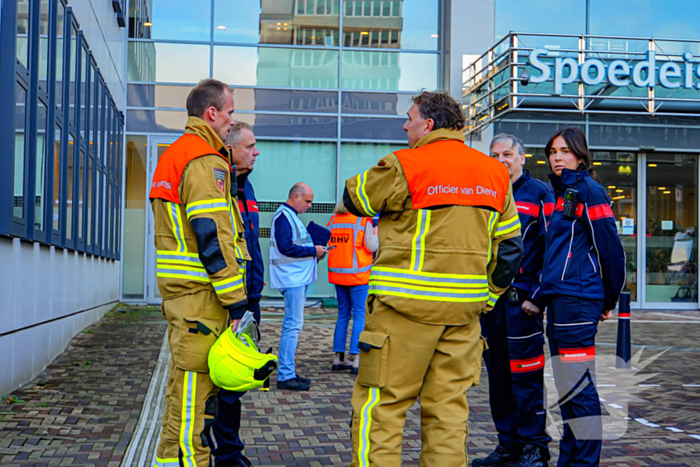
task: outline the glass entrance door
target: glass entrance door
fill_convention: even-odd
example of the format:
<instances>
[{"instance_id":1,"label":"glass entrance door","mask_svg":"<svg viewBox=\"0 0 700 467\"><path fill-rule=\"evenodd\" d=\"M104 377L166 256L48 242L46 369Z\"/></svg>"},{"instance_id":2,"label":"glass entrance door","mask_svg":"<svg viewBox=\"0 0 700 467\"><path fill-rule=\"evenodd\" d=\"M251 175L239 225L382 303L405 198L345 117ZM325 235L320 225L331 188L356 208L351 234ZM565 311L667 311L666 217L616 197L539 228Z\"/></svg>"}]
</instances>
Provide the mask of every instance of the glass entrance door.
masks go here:
<instances>
[{"instance_id":1,"label":"glass entrance door","mask_svg":"<svg viewBox=\"0 0 700 467\"><path fill-rule=\"evenodd\" d=\"M651 153L646 156L646 245L645 253L646 277L644 300L644 308L681 309L697 309L698 295L697 266L698 240L697 232L698 218L697 192L698 186L698 156L691 154L669 154Z\"/></svg>"},{"instance_id":2,"label":"glass entrance door","mask_svg":"<svg viewBox=\"0 0 700 467\"><path fill-rule=\"evenodd\" d=\"M148 304L160 304L161 298L157 284L156 273L156 251L154 241L154 221L152 211L149 206L147 210L146 235L147 246L146 250L147 254L146 261L146 283L147 287L146 300ZM150 183L153 179L153 177L157 163L163 153L178 137L169 136L151 136L149 143L148 172L148 186L147 188L150 192Z\"/></svg>"}]
</instances>

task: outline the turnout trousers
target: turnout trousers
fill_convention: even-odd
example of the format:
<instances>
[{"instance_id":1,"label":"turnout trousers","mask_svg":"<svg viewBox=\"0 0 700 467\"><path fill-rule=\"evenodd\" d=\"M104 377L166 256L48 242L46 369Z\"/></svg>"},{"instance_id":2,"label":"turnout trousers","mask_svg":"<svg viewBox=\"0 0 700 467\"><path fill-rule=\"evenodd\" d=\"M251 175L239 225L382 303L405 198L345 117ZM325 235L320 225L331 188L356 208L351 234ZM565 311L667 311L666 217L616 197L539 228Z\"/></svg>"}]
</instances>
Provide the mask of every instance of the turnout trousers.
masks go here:
<instances>
[{"instance_id":1,"label":"turnout trousers","mask_svg":"<svg viewBox=\"0 0 700 467\"><path fill-rule=\"evenodd\" d=\"M603 310L603 301L560 295L548 296L547 321L547 330L554 376L559 398L559 403L564 427L557 467L599 466L602 444L602 425L600 401L595 384L595 337L599 320Z\"/></svg>"},{"instance_id":2,"label":"turnout trousers","mask_svg":"<svg viewBox=\"0 0 700 467\"><path fill-rule=\"evenodd\" d=\"M467 463L466 443L468 434L467 424L469 411L466 396L467 390L479 382L483 346L478 318L463 327L425 324L409 320L380 302L376 297L369 297L364 331L360 335L360 364L352 398L353 415L352 424L353 466L397 467L401 465L402 439L407 410L420 398L421 416L422 450L419 465L423 467L465 467Z\"/></svg>"},{"instance_id":3,"label":"turnout trousers","mask_svg":"<svg viewBox=\"0 0 700 467\"><path fill-rule=\"evenodd\" d=\"M521 303L510 303L505 293L500 297L492 311L480 317L482 334L485 338L489 348L483 353L488 372L490 409L498 434L499 444L518 452L527 444L536 445L547 451L551 439L546 432L546 419L544 385L544 333L542 312L534 316L527 315L521 308Z\"/></svg>"},{"instance_id":4,"label":"turnout trousers","mask_svg":"<svg viewBox=\"0 0 700 467\"><path fill-rule=\"evenodd\" d=\"M245 446L240 437L241 412L242 408L240 400L247 392L235 392L220 388L218 395L218 415L210 430L206 434L211 450L212 465L218 467L224 467L235 464L241 460ZM260 326L261 312L259 300L249 300L246 309L252 312L256 321Z\"/></svg>"},{"instance_id":5,"label":"turnout trousers","mask_svg":"<svg viewBox=\"0 0 700 467\"><path fill-rule=\"evenodd\" d=\"M218 299L213 291L203 291L171 299L163 299L162 311L168 322L168 338L171 354L170 372L166 392L165 404L160 441L158 446L155 467L208 467L210 463L210 451L209 444L202 432L209 430L217 414L217 395L218 389L212 382L208 373L207 357L210 349L218 336L225 328L228 317L226 310L222 308Z\"/></svg>"}]
</instances>

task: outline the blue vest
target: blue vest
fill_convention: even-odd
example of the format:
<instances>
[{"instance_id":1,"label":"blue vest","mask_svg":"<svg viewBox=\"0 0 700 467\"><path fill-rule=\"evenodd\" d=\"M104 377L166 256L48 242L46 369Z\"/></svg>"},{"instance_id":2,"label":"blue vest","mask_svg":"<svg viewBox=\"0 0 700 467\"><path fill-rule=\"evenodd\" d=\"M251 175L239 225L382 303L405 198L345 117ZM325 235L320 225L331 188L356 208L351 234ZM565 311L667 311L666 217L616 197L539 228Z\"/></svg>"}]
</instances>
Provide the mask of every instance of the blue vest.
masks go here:
<instances>
[{"instance_id":1,"label":"blue vest","mask_svg":"<svg viewBox=\"0 0 700 467\"><path fill-rule=\"evenodd\" d=\"M292 241L297 245L309 247L314 247L313 242L304 225L296 212L282 204L273 215L270 240L270 255L269 253L271 287L276 289L309 285L317 281L317 262L314 256L298 258L293 258L282 255L276 244L275 223L280 216L285 216L292 228Z\"/></svg>"}]
</instances>

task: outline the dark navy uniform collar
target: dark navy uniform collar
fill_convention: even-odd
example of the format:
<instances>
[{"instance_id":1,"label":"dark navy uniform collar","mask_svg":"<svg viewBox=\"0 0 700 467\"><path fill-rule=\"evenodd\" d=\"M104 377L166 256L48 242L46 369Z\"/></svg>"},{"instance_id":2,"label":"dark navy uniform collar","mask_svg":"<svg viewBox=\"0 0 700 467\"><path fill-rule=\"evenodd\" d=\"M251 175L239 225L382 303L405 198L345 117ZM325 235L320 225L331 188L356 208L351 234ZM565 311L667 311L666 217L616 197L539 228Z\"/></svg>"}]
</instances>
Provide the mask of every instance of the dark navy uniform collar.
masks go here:
<instances>
[{"instance_id":1,"label":"dark navy uniform collar","mask_svg":"<svg viewBox=\"0 0 700 467\"><path fill-rule=\"evenodd\" d=\"M513 184L513 190L517 189L531 179L531 175L529 170L524 169L522 174Z\"/></svg>"},{"instance_id":2,"label":"dark navy uniform collar","mask_svg":"<svg viewBox=\"0 0 700 467\"><path fill-rule=\"evenodd\" d=\"M556 193L558 193L562 188L577 184L580 181L591 176L589 170L579 170L563 169L561 177L560 177L553 173L549 173L549 178Z\"/></svg>"}]
</instances>

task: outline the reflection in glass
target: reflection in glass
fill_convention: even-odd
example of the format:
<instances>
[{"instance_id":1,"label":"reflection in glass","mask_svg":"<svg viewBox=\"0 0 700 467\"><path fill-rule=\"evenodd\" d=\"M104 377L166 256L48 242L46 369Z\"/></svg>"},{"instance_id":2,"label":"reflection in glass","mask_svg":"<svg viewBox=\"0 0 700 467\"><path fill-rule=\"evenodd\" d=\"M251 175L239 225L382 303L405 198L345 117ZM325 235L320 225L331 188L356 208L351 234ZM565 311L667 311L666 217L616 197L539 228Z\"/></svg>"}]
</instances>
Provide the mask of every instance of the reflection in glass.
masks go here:
<instances>
[{"instance_id":1,"label":"reflection in glass","mask_svg":"<svg viewBox=\"0 0 700 467\"><path fill-rule=\"evenodd\" d=\"M14 134L14 190L13 215L17 217L24 218L24 205L25 201L24 196L25 136L25 128L27 91L18 83L15 83L15 90Z\"/></svg>"},{"instance_id":2,"label":"reflection in glass","mask_svg":"<svg viewBox=\"0 0 700 467\"><path fill-rule=\"evenodd\" d=\"M62 105L63 93L63 77L64 35L64 22L65 8L61 2L56 2L57 7L56 26L56 61L55 90L55 102L58 109L60 109Z\"/></svg>"},{"instance_id":3,"label":"reflection in glass","mask_svg":"<svg viewBox=\"0 0 700 467\"><path fill-rule=\"evenodd\" d=\"M342 96L342 113L363 114L399 115L404 116L413 103L411 94L396 94L348 92L344 92Z\"/></svg>"},{"instance_id":4,"label":"reflection in glass","mask_svg":"<svg viewBox=\"0 0 700 467\"><path fill-rule=\"evenodd\" d=\"M40 7L39 30L39 77L40 85L46 92L46 82L48 74L48 48L49 18L49 0L40 0Z\"/></svg>"},{"instance_id":5,"label":"reflection in glass","mask_svg":"<svg viewBox=\"0 0 700 467\"><path fill-rule=\"evenodd\" d=\"M36 229L43 230L44 226L44 205L45 199L44 186L46 165L47 153L47 140L46 140L48 124L48 117L47 108L45 104L39 100L37 112L37 132L36 151L35 158L36 162L35 175L35 204L34 225Z\"/></svg>"},{"instance_id":6,"label":"reflection in glass","mask_svg":"<svg viewBox=\"0 0 700 467\"><path fill-rule=\"evenodd\" d=\"M86 130L88 126L86 109L88 90L88 84L90 67L87 60L88 56L86 47L81 47L81 74L80 97L80 132L81 140L85 138Z\"/></svg>"},{"instance_id":7,"label":"reflection in glass","mask_svg":"<svg viewBox=\"0 0 700 467\"><path fill-rule=\"evenodd\" d=\"M92 224L93 218L92 214L93 206L93 164L94 158L89 156L88 162L87 185L87 226L86 245L92 245Z\"/></svg>"},{"instance_id":8,"label":"reflection in glass","mask_svg":"<svg viewBox=\"0 0 700 467\"><path fill-rule=\"evenodd\" d=\"M101 240L99 244L102 249L106 249L106 239L107 235L105 229L108 212L106 211L109 205L107 198L107 176L103 171L101 177L102 181L101 186L102 191L100 197L101 211L102 215L97 218L99 223L101 221L100 230L100 240ZM98 190L100 189L98 186Z\"/></svg>"},{"instance_id":9,"label":"reflection in glass","mask_svg":"<svg viewBox=\"0 0 700 467\"><path fill-rule=\"evenodd\" d=\"M338 51L331 50L268 48L244 47L232 47L214 46L214 78L219 79L232 86L241 85L254 86L309 88L338 88Z\"/></svg>"},{"instance_id":10,"label":"reflection in glass","mask_svg":"<svg viewBox=\"0 0 700 467\"><path fill-rule=\"evenodd\" d=\"M565 34L585 34L586 2L579 0L534 0L526 2L519 0L496 0L495 15L495 25L496 41L500 40L510 32L523 32ZM621 17L627 17L626 13Z\"/></svg>"},{"instance_id":11,"label":"reflection in glass","mask_svg":"<svg viewBox=\"0 0 700 467\"><path fill-rule=\"evenodd\" d=\"M74 154L75 148L73 136L69 132L68 137L67 168L66 202L66 216L65 220L66 222L65 231L67 240L71 240L73 237L72 223L73 217L73 196Z\"/></svg>"},{"instance_id":12,"label":"reflection in glass","mask_svg":"<svg viewBox=\"0 0 700 467\"><path fill-rule=\"evenodd\" d=\"M140 42L129 42L128 81L152 82L197 83L208 76L209 64L209 45L194 45Z\"/></svg>"},{"instance_id":13,"label":"reflection in glass","mask_svg":"<svg viewBox=\"0 0 700 467\"><path fill-rule=\"evenodd\" d=\"M59 230L60 210L60 198L61 176L61 164L62 160L61 155L61 144L62 130L60 126L56 123L54 133L54 151L53 155L54 159L53 172L53 230Z\"/></svg>"},{"instance_id":14,"label":"reflection in glass","mask_svg":"<svg viewBox=\"0 0 700 467\"><path fill-rule=\"evenodd\" d=\"M433 90L437 89L438 73L438 56L433 54L385 52L343 51L343 58L342 85L343 89L393 91L417 91L421 89Z\"/></svg>"},{"instance_id":15,"label":"reflection in glass","mask_svg":"<svg viewBox=\"0 0 700 467\"><path fill-rule=\"evenodd\" d=\"M343 39L344 47L357 47L438 50L438 0L344 0Z\"/></svg>"},{"instance_id":16,"label":"reflection in glass","mask_svg":"<svg viewBox=\"0 0 700 467\"><path fill-rule=\"evenodd\" d=\"M83 215L84 207L83 203L84 197L84 179L85 173L84 169L85 165L85 154L81 147L79 152L78 173L77 172L78 184L78 190L76 198L77 203L75 204L77 212L78 221L78 238L83 240Z\"/></svg>"},{"instance_id":17,"label":"reflection in glass","mask_svg":"<svg viewBox=\"0 0 700 467\"><path fill-rule=\"evenodd\" d=\"M227 42L257 44L310 45L333 47L338 46L339 12L339 0L312 0L282 1L262 0L262 2L243 1L215 0L215 18L214 40L218 42Z\"/></svg>"},{"instance_id":18,"label":"reflection in glass","mask_svg":"<svg viewBox=\"0 0 700 467\"><path fill-rule=\"evenodd\" d=\"M76 67L77 65L76 54L80 51L77 39L78 38L77 29L71 26L70 53L69 87L69 100L64 110L64 116L67 115L67 119L71 127L74 127L76 115L76 87L77 71Z\"/></svg>"},{"instance_id":19,"label":"reflection in glass","mask_svg":"<svg viewBox=\"0 0 700 467\"><path fill-rule=\"evenodd\" d=\"M379 140L387 140L406 141L406 132L402 129L406 119L402 118L371 118L349 117L342 117L341 134L342 138L352 139Z\"/></svg>"},{"instance_id":20,"label":"reflection in glass","mask_svg":"<svg viewBox=\"0 0 700 467\"><path fill-rule=\"evenodd\" d=\"M286 200L290 188L296 183L302 181L308 183L315 192L314 202L334 203L336 198L336 143L328 143L297 141L259 141L256 146L260 152L255 168L251 175L251 181L255 187L257 198L262 201L268 200L273 201Z\"/></svg>"},{"instance_id":21,"label":"reflection in glass","mask_svg":"<svg viewBox=\"0 0 700 467\"><path fill-rule=\"evenodd\" d=\"M142 0L130 0L130 23L129 38L148 38L166 40L208 41L210 37L211 19L211 0L158 0L154 1Z\"/></svg>"},{"instance_id":22,"label":"reflection in glass","mask_svg":"<svg viewBox=\"0 0 700 467\"><path fill-rule=\"evenodd\" d=\"M652 37L683 39L700 39L700 10L691 6L686 0L666 0L662 2L644 2L643 6L631 4L628 0L590 0L590 33L596 35L606 35L640 37ZM625 21L619 21L622 17Z\"/></svg>"},{"instance_id":23,"label":"reflection in glass","mask_svg":"<svg viewBox=\"0 0 700 467\"><path fill-rule=\"evenodd\" d=\"M28 68L28 44L29 22L29 1L17 2L16 42L16 55L21 64Z\"/></svg>"},{"instance_id":24,"label":"reflection in glass","mask_svg":"<svg viewBox=\"0 0 700 467\"><path fill-rule=\"evenodd\" d=\"M358 174L377 164L377 162L385 156L401 149L407 149L408 145L401 145L381 143L349 143L343 142L341 145L340 168L340 178L341 186L344 186L345 180Z\"/></svg>"},{"instance_id":25,"label":"reflection in glass","mask_svg":"<svg viewBox=\"0 0 700 467\"><path fill-rule=\"evenodd\" d=\"M646 263L647 275L646 302L697 302L698 283L697 278L697 194L698 180L697 155L681 154L654 154L649 155L647 162L647 218Z\"/></svg>"}]
</instances>

